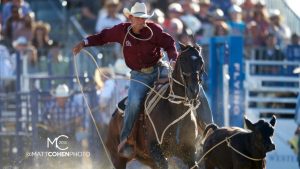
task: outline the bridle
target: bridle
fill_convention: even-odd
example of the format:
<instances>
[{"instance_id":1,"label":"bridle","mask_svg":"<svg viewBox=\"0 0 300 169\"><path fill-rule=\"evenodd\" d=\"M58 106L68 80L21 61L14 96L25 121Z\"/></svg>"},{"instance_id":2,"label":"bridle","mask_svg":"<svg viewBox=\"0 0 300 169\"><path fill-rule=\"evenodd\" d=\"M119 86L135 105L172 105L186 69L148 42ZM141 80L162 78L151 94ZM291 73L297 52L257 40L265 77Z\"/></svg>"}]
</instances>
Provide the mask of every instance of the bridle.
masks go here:
<instances>
[{"instance_id":1,"label":"bridle","mask_svg":"<svg viewBox=\"0 0 300 169\"><path fill-rule=\"evenodd\" d=\"M178 64L180 65L177 65L179 70L179 75L180 79L178 80L173 77L173 75L172 75L174 70L170 71L169 72L168 76L170 85L170 91L169 95L168 100L173 103L178 104L182 103L187 106L193 105L193 104L196 100L196 105L200 104L199 103L199 93L198 91L197 97L193 99L189 99L187 95L187 84L185 79L184 76L191 76L191 73L189 73L183 72L180 62L180 57L176 64ZM174 83L175 83L183 87L184 87L184 96L180 96L174 93L173 88ZM185 52L189 51L192 47L188 47L179 53L180 56ZM201 84L201 82L202 81L198 80L199 84Z\"/></svg>"}]
</instances>

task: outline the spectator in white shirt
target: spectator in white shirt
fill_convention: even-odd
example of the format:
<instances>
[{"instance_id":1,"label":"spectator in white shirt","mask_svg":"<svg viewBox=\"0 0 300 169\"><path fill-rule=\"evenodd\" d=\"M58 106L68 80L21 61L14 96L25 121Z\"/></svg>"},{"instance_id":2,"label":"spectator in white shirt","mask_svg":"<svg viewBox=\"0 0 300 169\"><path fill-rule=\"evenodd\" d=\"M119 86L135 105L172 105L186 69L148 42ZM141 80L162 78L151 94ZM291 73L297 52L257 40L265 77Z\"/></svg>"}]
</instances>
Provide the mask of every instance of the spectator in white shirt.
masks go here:
<instances>
[{"instance_id":1,"label":"spectator in white shirt","mask_svg":"<svg viewBox=\"0 0 300 169\"><path fill-rule=\"evenodd\" d=\"M2 80L6 78L13 78L15 75L16 64L16 60L15 57L11 56L6 46L0 44L0 80Z\"/></svg>"},{"instance_id":2,"label":"spectator in white shirt","mask_svg":"<svg viewBox=\"0 0 300 169\"><path fill-rule=\"evenodd\" d=\"M99 32L106 28L110 28L122 22L126 21L126 19L123 14L118 13L120 7L120 3L119 0L106 0L104 8L100 11L99 12L95 30L97 32Z\"/></svg>"}]
</instances>

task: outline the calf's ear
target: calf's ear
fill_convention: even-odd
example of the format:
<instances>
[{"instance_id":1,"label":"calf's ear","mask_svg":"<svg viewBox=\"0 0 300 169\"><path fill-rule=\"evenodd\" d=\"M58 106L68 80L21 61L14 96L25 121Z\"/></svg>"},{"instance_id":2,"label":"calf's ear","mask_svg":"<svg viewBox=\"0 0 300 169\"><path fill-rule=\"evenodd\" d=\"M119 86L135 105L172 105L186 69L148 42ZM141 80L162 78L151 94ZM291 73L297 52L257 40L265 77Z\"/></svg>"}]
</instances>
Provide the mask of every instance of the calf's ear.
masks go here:
<instances>
[{"instance_id":1,"label":"calf's ear","mask_svg":"<svg viewBox=\"0 0 300 169\"><path fill-rule=\"evenodd\" d=\"M244 119L245 124L246 128L250 129L251 131L255 131L255 127L253 123L245 116Z\"/></svg>"},{"instance_id":2,"label":"calf's ear","mask_svg":"<svg viewBox=\"0 0 300 169\"><path fill-rule=\"evenodd\" d=\"M273 114L271 121L270 119L270 124L274 127L276 122L276 118Z\"/></svg>"}]
</instances>

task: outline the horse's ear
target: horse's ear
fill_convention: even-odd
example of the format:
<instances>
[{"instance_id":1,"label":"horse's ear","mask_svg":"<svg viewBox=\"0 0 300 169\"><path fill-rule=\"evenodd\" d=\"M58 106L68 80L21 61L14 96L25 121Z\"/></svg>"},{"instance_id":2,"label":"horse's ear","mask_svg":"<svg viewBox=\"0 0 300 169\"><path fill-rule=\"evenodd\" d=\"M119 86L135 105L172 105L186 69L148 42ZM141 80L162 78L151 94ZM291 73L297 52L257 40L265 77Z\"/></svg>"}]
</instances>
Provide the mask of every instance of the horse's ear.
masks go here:
<instances>
[{"instance_id":1,"label":"horse's ear","mask_svg":"<svg viewBox=\"0 0 300 169\"><path fill-rule=\"evenodd\" d=\"M245 116L244 119L245 124L246 128L250 129L252 131L256 130L255 129L255 128L252 122Z\"/></svg>"},{"instance_id":2,"label":"horse's ear","mask_svg":"<svg viewBox=\"0 0 300 169\"><path fill-rule=\"evenodd\" d=\"M182 51L186 49L186 45L182 44L184 43L179 42L180 50Z\"/></svg>"},{"instance_id":3,"label":"horse's ear","mask_svg":"<svg viewBox=\"0 0 300 169\"><path fill-rule=\"evenodd\" d=\"M195 47L199 52L200 54L202 49L201 46L196 43L195 42Z\"/></svg>"}]
</instances>

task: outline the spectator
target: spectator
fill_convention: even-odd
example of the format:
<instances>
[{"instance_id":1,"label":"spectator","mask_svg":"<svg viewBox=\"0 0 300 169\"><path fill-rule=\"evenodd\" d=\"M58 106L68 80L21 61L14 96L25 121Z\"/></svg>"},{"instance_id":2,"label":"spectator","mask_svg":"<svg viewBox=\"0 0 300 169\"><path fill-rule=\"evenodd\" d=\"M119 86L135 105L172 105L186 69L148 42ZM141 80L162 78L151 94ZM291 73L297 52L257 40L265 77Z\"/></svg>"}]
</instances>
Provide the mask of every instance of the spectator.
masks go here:
<instances>
[{"instance_id":1,"label":"spectator","mask_svg":"<svg viewBox=\"0 0 300 169\"><path fill-rule=\"evenodd\" d=\"M181 25L183 25L182 21L179 19L177 18L180 18L183 12L182 6L178 3L173 3L169 5L168 8L167 17L166 15L165 21L163 25L164 29L165 27L166 32L170 33L175 32L171 29L173 29L171 23L173 22L171 21L175 19L178 20L174 22L182 22L180 24ZM176 24L178 25L178 24L180 23Z\"/></svg>"},{"instance_id":2,"label":"spectator","mask_svg":"<svg viewBox=\"0 0 300 169\"><path fill-rule=\"evenodd\" d=\"M212 36L212 32L211 30L213 29L213 25L209 17L209 9L211 5L210 0L201 0L200 3L200 10L196 16L199 20L201 23L201 27L199 31L197 33L197 40L201 39L203 37L210 37Z\"/></svg>"},{"instance_id":3,"label":"spectator","mask_svg":"<svg viewBox=\"0 0 300 169\"><path fill-rule=\"evenodd\" d=\"M244 36L246 28L246 26L244 22L242 20L242 10L239 6L234 4L230 7L229 12L230 20L227 22L230 28L229 34L233 36Z\"/></svg>"},{"instance_id":4,"label":"spectator","mask_svg":"<svg viewBox=\"0 0 300 169\"><path fill-rule=\"evenodd\" d=\"M2 22L4 26L4 28L6 28L6 24L9 17L13 15L12 12L12 6L14 6L18 8L20 8L20 15L23 16L27 14L32 11L29 4L26 1L22 0L13 0L10 2L8 2L4 4L2 11L2 21L4 22Z\"/></svg>"},{"instance_id":5,"label":"spectator","mask_svg":"<svg viewBox=\"0 0 300 169\"><path fill-rule=\"evenodd\" d=\"M48 57L47 67L46 69L49 71L47 71L50 76L61 76L70 75L70 70L69 65L70 61L67 57L63 56L62 52L61 48L62 50L63 45L56 41L53 41L53 42L49 48ZM56 84L57 84L64 82L60 80L56 80L55 83ZM46 70L43 67L42 70Z\"/></svg>"},{"instance_id":6,"label":"spectator","mask_svg":"<svg viewBox=\"0 0 300 169\"><path fill-rule=\"evenodd\" d=\"M197 13L200 11L200 8L198 4L193 2L191 3L187 1L182 1L182 6L184 7L183 9L184 13L180 18L184 24L186 28L190 29L191 30L193 35L194 35L199 31L201 27L201 23L195 15Z\"/></svg>"},{"instance_id":7,"label":"spectator","mask_svg":"<svg viewBox=\"0 0 300 169\"><path fill-rule=\"evenodd\" d=\"M270 34L267 35L266 40L266 46L265 46L262 48L257 49L255 53L255 59L258 60L271 60L280 61L284 60L285 57L283 53L279 47L277 45L276 39L275 35L270 33ZM275 75L280 73L280 67L276 66L267 66L261 65L263 66L258 67L258 73L266 74L271 74Z\"/></svg>"},{"instance_id":8,"label":"spectator","mask_svg":"<svg viewBox=\"0 0 300 169\"><path fill-rule=\"evenodd\" d=\"M13 57L16 57L16 53L20 53L20 57L22 61L22 72L24 75L27 74L37 73L38 71L38 67L37 52L34 46L32 46L28 40L25 37L21 36L22 37L18 37L18 39L13 42L13 46L16 52L13 55Z\"/></svg>"},{"instance_id":9,"label":"spectator","mask_svg":"<svg viewBox=\"0 0 300 169\"><path fill-rule=\"evenodd\" d=\"M35 26L33 34L33 39L32 41L33 47L34 45L37 50L37 54L39 59L42 57L40 56L48 56L48 54L49 48L52 42L53 41L49 39L50 25L47 23L45 23L40 21L36 23Z\"/></svg>"},{"instance_id":10,"label":"spectator","mask_svg":"<svg viewBox=\"0 0 300 169\"><path fill-rule=\"evenodd\" d=\"M159 9L157 8L153 10L154 15L153 16L151 19L152 21L158 24L162 25L165 21L165 14Z\"/></svg>"},{"instance_id":11,"label":"spectator","mask_svg":"<svg viewBox=\"0 0 300 169\"><path fill-rule=\"evenodd\" d=\"M219 8L220 9L224 12L224 17L227 18L228 16L228 10L232 5L232 0L211 0L212 3L214 8L217 9Z\"/></svg>"},{"instance_id":12,"label":"spectator","mask_svg":"<svg viewBox=\"0 0 300 169\"><path fill-rule=\"evenodd\" d=\"M32 42L33 36L35 17L35 14L32 12L30 12L24 16L21 21L22 23L23 21L22 28L18 29L15 33L16 38L17 37L22 36L26 37L27 40L31 42Z\"/></svg>"},{"instance_id":13,"label":"spectator","mask_svg":"<svg viewBox=\"0 0 300 169\"><path fill-rule=\"evenodd\" d=\"M104 11L99 13L97 21L95 30L97 31L95 32L99 32L106 28L110 28L122 22L126 22L126 18L122 14L118 13L120 7L120 3L119 0L106 0L105 2Z\"/></svg>"},{"instance_id":14,"label":"spectator","mask_svg":"<svg viewBox=\"0 0 300 169\"><path fill-rule=\"evenodd\" d=\"M170 21L169 29L166 31L176 40L178 40L180 35L183 33L184 27L184 26L180 19L174 18Z\"/></svg>"},{"instance_id":15,"label":"spectator","mask_svg":"<svg viewBox=\"0 0 300 169\"><path fill-rule=\"evenodd\" d=\"M265 0L259 0L255 3L254 8L254 12L257 11L265 11L266 9L266 5Z\"/></svg>"},{"instance_id":16,"label":"spectator","mask_svg":"<svg viewBox=\"0 0 300 169\"><path fill-rule=\"evenodd\" d=\"M7 19L6 24L4 36L7 39L11 42L17 39L19 37L16 34L16 32L20 31L24 28L24 24L23 17L21 14L21 8L20 8L16 6L11 6L12 15Z\"/></svg>"},{"instance_id":17,"label":"spectator","mask_svg":"<svg viewBox=\"0 0 300 169\"><path fill-rule=\"evenodd\" d=\"M79 17L80 22L86 32L91 33L93 33L96 25L97 19L97 14L100 8L100 0L83 0L82 3L81 10L80 8L81 14Z\"/></svg>"},{"instance_id":18,"label":"spectator","mask_svg":"<svg viewBox=\"0 0 300 169\"><path fill-rule=\"evenodd\" d=\"M292 61L300 61L300 38L298 34L297 33L293 33L295 34L292 34L291 38L291 42L287 47L286 54L287 60Z\"/></svg>"},{"instance_id":19,"label":"spectator","mask_svg":"<svg viewBox=\"0 0 300 169\"><path fill-rule=\"evenodd\" d=\"M15 77L16 64L16 60L15 56L11 56L7 47L1 44L0 45L0 92L11 92L15 91L14 85L16 76Z\"/></svg>"},{"instance_id":20,"label":"spectator","mask_svg":"<svg viewBox=\"0 0 300 169\"><path fill-rule=\"evenodd\" d=\"M222 21L218 22L215 24L214 32L214 36L227 36L230 30L228 24L226 22Z\"/></svg>"},{"instance_id":21,"label":"spectator","mask_svg":"<svg viewBox=\"0 0 300 169\"><path fill-rule=\"evenodd\" d=\"M120 7L120 3L119 0L106 0L105 3L104 9L99 12L98 18L96 26L96 32L100 32L104 29L113 27L113 26L126 21L126 18L118 12ZM113 65L116 59L122 57L121 53L121 46L118 44L108 44L107 43L106 48L108 50L102 51L103 56L102 61L102 66L104 66Z\"/></svg>"},{"instance_id":22,"label":"spectator","mask_svg":"<svg viewBox=\"0 0 300 169\"><path fill-rule=\"evenodd\" d=\"M295 61L299 62L300 60L300 39L298 34L297 33L293 33L295 34L292 34L291 39L291 43L287 46L286 51L286 59L289 61ZM295 68L295 66L288 66L287 69L287 74L289 75L296 76L293 72Z\"/></svg>"},{"instance_id":23,"label":"spectator","mask_svg":"<svg viewBox=\"0 0 300 169\"><path fill-rule=\"evenodd\" d=\"M256 10L254 12L252 21L247 25L247 38L245 39L250 39L247 43L247 45L255 47L259 47L265 45L264 43L265 41L265 37L267 36L268 32L269 22L266 16L266 14L264 10Z\"/></svg>"},{"instance_id":24,"label":"spectator","mask_svg":"<svg viewBox=\"0 0 300 169\"><path fill-rule=\"evenodd\" d=\"M225 18L224 13L221 9L216 9L212 11L209 13L209 17L211 24L212 22L213 29L209 30L212 31L208 34L210 34L209 37L215 36L216 30L216 28L223 24L223 22L225 22ZM225 23L226 24L228 28L228 25Z\"/></svg>"},{"instance_id":25,"label":"spectator","mask_svg":"<svg viewBox=\"0 0 300 169\"><path fill-rule=\"evenodd\" d=\"M56 89L50 92L52 96L51 100L45 103L44 107L42 111L42 118L41 123L39 126L39 133L44 135L40 135L40 137L46 136L48 138L55 138L61 135L65 135L68 136L68 151L75 152L82 152L82 137L78 137L79 133L87 131L86 123L87 119L87 114L85 113L85 109L83 105L80 105L72 101L72 93L69 88L66 84L61 84L56 87ZM71 158L63 158L60 160L54 160L58 163L55 165L60 165L61 168L75 168L80 164L80 160L78 160L78 157L73 157ZM57 166L53 167L57 169ZM72 161L65 161L70 160Z\"/></svg>"},{"instance_id":26,"label":"spectator","mask_svg":"<svg viewBox=\"0 0 300 169\"><path fill-rule=\"evenodd\" d=\"M70 140L76 141L76 131L81 131L82 129L86 129L85 123L86 117L84 106L79 104L72 101L71 97L72 93L69 88L66 84L59 84L54 91L51 91L52 99L44 105L42 123L47 131L49 136L54 135L52 136L56 136L62 134L69 136Z\"/></svg>"},{"instance_id":27,"label":"spectator","mask_svg":"<svg viewBox=\"0 0 300 169\"><path fill-rule=\"evenodd\" d=\"M254 5L253 0L245 0L240 6L242 9L242 17L244 22L247 23L251 21L254 9L255 3Z\"/></svg>"},{"instance_id":28,"label":"spectator","mask_svg":"<svg viewBox=\"0 0 300 169\"><path fill-rule=\"evenodd\" d=\"M282 23L282 17L279 10L278 9L274 9L270 11L270 24L268 30L269 33L272 33L276 36L279 47L281 47L281 49L285 48L288 41L291 35L291 32L288 26Z\"/></svg>"}]
</instances>

